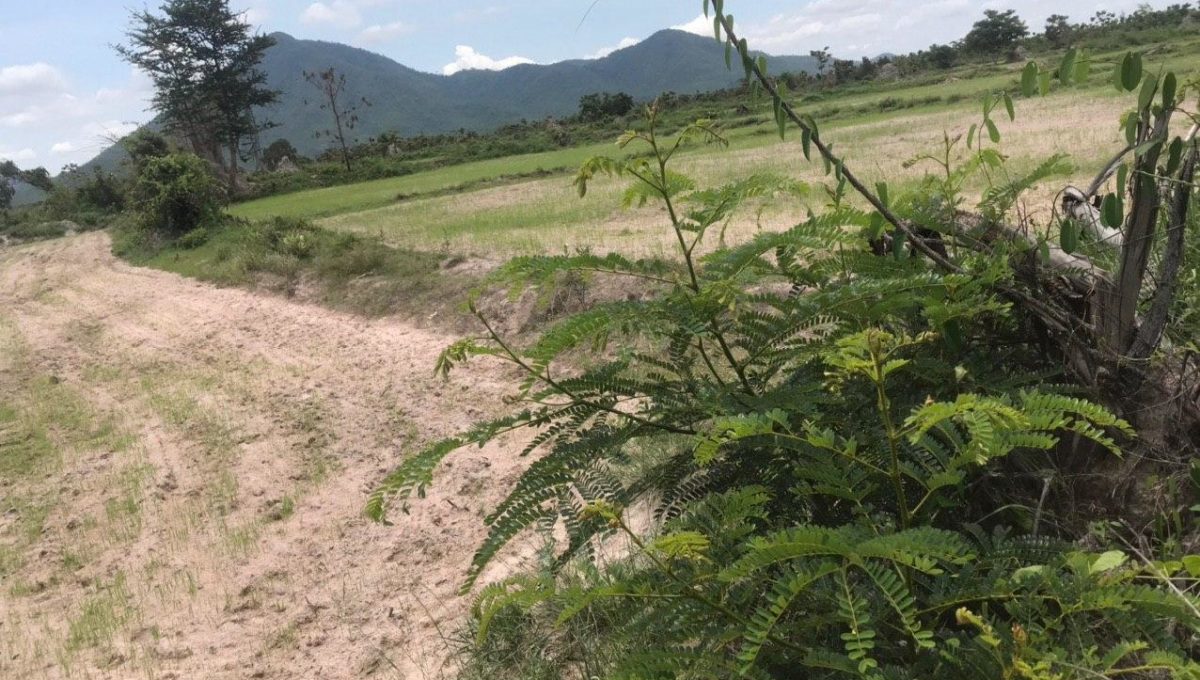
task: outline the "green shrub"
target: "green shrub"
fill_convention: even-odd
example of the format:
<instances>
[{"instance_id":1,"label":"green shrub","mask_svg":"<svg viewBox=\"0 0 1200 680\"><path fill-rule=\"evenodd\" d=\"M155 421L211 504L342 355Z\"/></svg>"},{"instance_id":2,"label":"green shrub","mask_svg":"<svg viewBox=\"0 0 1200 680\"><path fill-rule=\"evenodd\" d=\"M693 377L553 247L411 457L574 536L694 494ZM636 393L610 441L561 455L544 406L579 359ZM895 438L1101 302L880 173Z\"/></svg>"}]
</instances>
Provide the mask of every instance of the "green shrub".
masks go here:
<instances>
[{"instance_id":1,"label":"green shrub","mask_svg":"<svg viewBox=\"0 0 1200 680\"><path fill-rule=\"evenodd\" d=\"M398 253L377 241L358 238L341 238L334 240L330 247L324 250L317 264L320 271L325 275L335 279L347 280L362 276L386 273L391 268L393 257Z\"/></svg>"},{"instance_id":2,"label":"green shrub","mask_svg":"<svg viewBox=\"0 0 1200 680\"><path fill-rule=\"evenodd\" d=\"M20 240L36 240L61 237L66 234L67 225L58 221L48 222L19 222L0 229L0 233L5 234L12 238Z\"/></svg>"},{"instance_id":3,"label":"green shrub","mask_svg":"<svg viewBox=\"0 0 1200 680\"><path fill-rule=\"evenodd\" d=\"M279 239L278 246L279 250L285 254L290 255L298 259L307 259L312 255L314 244L312 238L303 232L298 231L294 231L285 234Z\"/></svg>"},{"instance_id":4,"label":"green shrub","mask_svg":"<svg viewBox=\"0 0 1200 680\"><path fill-rule=\"evenodd\" d=\"M73 189L65 189L62 193L67 195L67 206L63 206L63 216L68 217L81 211L87 210L111 214L119 212L125 208L127 199L128 182L99 168L95 168L89 175L80 177Z\"/></svg>"},{"instance_id":5,"label":"green shrub","mask_svg":"<svg viewBox=\"0 0 1200 680\"><path fill-rule=\"evenodd\" d=\"M139 172L133 191L134 205L143 229L173 237L180 236L217 218L220 210L222 191L210 172L207 163L193 154L174 153L165 156L147 159Z\"/></svg>"},{"instance_id":6,"label":"green shrub","mask_svg":"<svg viewBox=\"0 0 1200 680\"><path fill-rule=\"evenodd\" d=\"M1051 468L1065 441L1100 455L1120 453L1132 429L1107 410L1042 382L1048 366L997 289L1014 279L1005 251L962 256L953 272L933 267L895 241L891 252L876 253L881 219L845 203L846 179L832 166L828 209L783 232L763 232L744 245L719 247L701 259L693 254L742 204L806 190L787 180L760 175L707 190L669 168L677 147L699 139L722 142L718 131L702 120L672 140L658 134L654 110L646 130L627 133L620 142L650 148L650 159L591 159L576 177L581 193L602 174L632 178L625 202L662 201L685 269L678 276L655 262L589 255L521 258L501 272L516 285L543 285L565 274L627 276L667 287L657 300L604 303L555 323L526 347L500 336L482 312L483 336L454 343L436 367L445 376L478 355L500 358L523 372L520 409L413 454L381 484L366 511L382 520L392 499L423 492L438 465L455 450L528 429L532 462L507 498L487 516L488 533L467 572L466 591L507 544L536 532L545 544L541 568L484 587L476 601L464 677L715 678L991 678L1200 677L1195 658L1200 622L1195 598L1167 586L1164 574L1196 583L1183 564L1157 565L1110 546L1083 548L1066 532L1048 535L1036 512L1004 481L1007 470ZM928 211L925 186L887 199L900 217L942 232L952 227L946 210ZM1034 179L1020 178L985 194L982 210L1002 213ZM942 187L955 208L963 199L954 188L983 164L969 163Z\"/></svg>"},{"instance_id":7,"label":"green shrub","mask_svg":"<svg viewBox=\"0 0 1200 680\"><path fill-rule=\"evenodd\" d=\"M208 228L202 227L198 227L179 237L176 241L176 245L180 248L187 250L198 248L206 243L210 237L210 232Z\"/></svg>"}]
</instances>

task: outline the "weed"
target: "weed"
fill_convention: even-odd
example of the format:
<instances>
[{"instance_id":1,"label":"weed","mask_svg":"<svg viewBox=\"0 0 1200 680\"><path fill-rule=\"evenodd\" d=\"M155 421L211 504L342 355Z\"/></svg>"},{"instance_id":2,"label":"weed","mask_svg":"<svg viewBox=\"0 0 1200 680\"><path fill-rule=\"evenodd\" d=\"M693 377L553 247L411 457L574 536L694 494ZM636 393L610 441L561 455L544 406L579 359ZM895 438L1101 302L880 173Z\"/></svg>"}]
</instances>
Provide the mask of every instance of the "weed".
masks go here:
<instances>
[{"instance_id":1,"label":"weed","mask_svg":"<svg viewBox=\"0 0 1200 680\"><path fill-rule=\"evenodd\" d=\"M176 242L177 246L183 249L193 249L201 246L210 238L210 230L206 227L198 227L182 235Z\"/></svg>"},{"instance_id":2,"label":"weed","mask_svg":"<svg viewBox=\"0 0 1200 680\"><path fill-rule=\"evenodd\" d=\"M167 243L132 250L119 245L127 239L119 234L114 241L115 252L138 263L225 285L260 286L292 295L302 286L327 305L371 316L397 312L428 315L430 307L444 310L443 319L457 316L457 302L475 283L473 276L445 276L439 268L443 255L389 247L376 238L332 231L314 226L299 219L279 218L255 225L234 220L211 230L208 240L201 246L186 249Z\"/></svg>"},{"instance_id":3,"label":"weed","mask_svg":"<svg viewBox=\"0 0 1200 680\"><path fill-rule=\"evenodd\" d=\"M58 453L53 446L46 431L36 426L9 405L0 405L0 478L9 479L33 476L57 464Z\"/></svg>"},{"instance_id":4,"label":"weed","mask_svg":"<svg viewBox=\"0 0 1200 680\"><path fill-rule=\"evenodd\" d=\"M250 522L242 526L226 530L223 539L223 545L229 556L236 558L243 558L254 553L257 548L261 532L261 526L256 522Z\"/></svg>"},{"instance_id":5,"label":"weed","mask_svg":"<svg viewBox=\"0 0 1200 680\"><path fill-rule=\"evenodd\" d=\"M291 623L270 635L267 644L268 649L277 650L294 650L298 645L298 628L295 623Z\"/></svg>"},{"instance_id":6,"label":"weed","mask_svg":"<svg viewBox=\"0 0 1200 680\"><path fill-rule=\"evenodd\" d=\"M72 573L77 571L85 566L86 562L85 558L80 553L70 550L65 550L60 559L60 566L65 572Z\"/></svg>"},{"instance_id":7,"label":"weed","mask_svg":"<svg viewBox=\"0 0 1200 680\"><path fill-rule=\"evenodd\" d=\"M295 511L295 500L292 496L288 495L271 505L266 516L267 520L274 522L279 522L284 521L292 516Z\"/></svg>"},{"instance_id":8,"label":"weed","mask_svg":"<svg viewBox=\"0 0 1200 680\"><path fill-rule=\"evenodd\" d=\"M125 576L122 572L118 572L109 583L99 586L92 595L85 600L79 615L71 620L69 624L66 647L69 652L111 643L119 630L136 615L136 609L132 604L126 587Z\"/></svg>"}]
</instances>

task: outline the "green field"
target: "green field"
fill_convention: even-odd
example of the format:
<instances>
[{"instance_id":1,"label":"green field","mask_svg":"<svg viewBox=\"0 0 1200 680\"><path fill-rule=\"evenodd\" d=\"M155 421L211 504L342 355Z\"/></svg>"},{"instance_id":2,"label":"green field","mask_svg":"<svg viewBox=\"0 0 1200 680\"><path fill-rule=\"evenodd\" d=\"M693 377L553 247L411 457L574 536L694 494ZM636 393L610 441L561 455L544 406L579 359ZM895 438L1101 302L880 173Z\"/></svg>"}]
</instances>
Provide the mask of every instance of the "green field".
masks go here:
<instances>
[{"instance_id":1,"label":"green field","mask_svg":"<svg viewBox=\"0 0 1200 680\"><path fill-rule=\"evenodd\" d=\"M378 237L389 243L408 248L491 256L558 251L583 247L606 250L619 247L657 256L667 244L656 209L622 209L620 197L625 185L621 180L596 182L586 199L579 199L570 183L572 171L590 156L627 154L609 142L474 162L399 177L269 197L233 206L231 213L253 221L278 216L311 219L328 228ZM904 168L903 161L940 145L944 132L963 135L971 124L979 122L979 99L987 93L1017 88L1021 64L973 66L911 82L867 84L796 100L800 109L825 122L823 131L860 175L872 181L885 178L902 187L918 180L929 167ZM1095 55L1090 82L1030 101L1018 100L1014 123L1001 116L1000 130L1020 133L1006 137L998 149L1010 158L1010 172L1032 167L1054 152L1069 155L1076 171L1039 195L1032 212L1048 211L1050 197L1069 181L1084 181L1121 143L1117 120L1127 104L1107 84L1118 53ZM703 187L758 173L775 173L819 186L825 177L820 165L803 161L797 139L780 142L762 102L750 109L694 107L674 116L710 116L727 126L728 147L700 146L689 148L677 167ZM820 209L824 193L815 190L805 202L777 205L769 213L749 215L727 226L731 236L787 224L799 210ZM1156 55L1180 73L1194 73L1200 65L1192 43L1155 47ZM1051 54L1042 63L1054 63Z\"/></svg>"},{"instance_id":2,"label":"green field","mask_svg":"<svg viewBox=\"0 0 1200 680\"><path fill-rule=\"evenodd\" d=\"M578 198L567 176L558 176L455 194L403 201L385 207L349 212L318 219L323 227L382 237L386 242L410 248L429 248L480 255L525 254L588 247L604 251L619 248L656 256L671 249L659 208L621 208L625 180L597 180L586 198ZM806 198L776 201L766 213L744 213L727 226L730 238L740 238L758 229L788 226L810 209L818 212L826 199L818 184L825 180L822 166L804 161L798 140L782 142L765 129L739 134L729 148L698 147L679 160L678 170L695 179L699 187L713 186L759 173L769 173L804 181L812 188ZM874 121L850 121L832 126L825 132L865 178L874 181L886 178L899 189L918 181L927 167L903 168L904 161L941 142L942 130L965 130L977 116L973 106L964 104L874 117ZM1056 151L1071 154L1081 180L1102 163L1120 137L1115 125L1107 123L1120 114L1116 99L1093 97L1081 102L1058 96L1024 105L1026 116L1001 127L1021 131L1008 152L1012 171L1033 168L1043 156ZM1098 122L1067 135L1056 129L1049 111L1065 109Z\"/></svg>"},{"instance_id":3,"label":"green field","mask_svg":"<svg viewBox=\"0 0 1200 680\"><path fill-rule=\"evenodd\" d=\"M526 154L466 163L410 175L268 197L238 204L229 211L236 216L254 220L277 216L313 219L393 205L404 198L444 192L448 190L545 171L557 171L565 176L593 155L619 153L613 143L598 143L548 152ZM799 102L802 109L815 114L831 113L834 127L866 123L889 117L878 109L881 101L893 99L914 103L907 112L933 111L974 106L966 99L1015 83L1014 76L1007 67L995 74L995 68L984 69L983 75L972 74L966 80L920 85L904 84L871 88L864 92L850 91L809 103ZM733 149L758 148L774 142L774 127L764 122L749 125L745 122L763 118L766 111L757 111L757 116L740 115L732 110L716 111L696 109L694 118L716 113L716 120L732 127L727 135Z\"/></svg>"},{"instance_id":4,"label":"green field","mask_svg":"<svg viewBox=\"0 0 1200 680\"><path fill-rule=\"evenodd\" d=\"M453 187L494 180L506 176L522 175L547 170L560 170L578 165L591 156L609 151L611 144L598 144L555 151L473 162L395 178L390 178L349 185L324 188L270 197L237 205L230 212L236 216L254 220L278 216L314 218L389 205L396 202L398 196L439 192Z\"/></svg>"}]
</instances>

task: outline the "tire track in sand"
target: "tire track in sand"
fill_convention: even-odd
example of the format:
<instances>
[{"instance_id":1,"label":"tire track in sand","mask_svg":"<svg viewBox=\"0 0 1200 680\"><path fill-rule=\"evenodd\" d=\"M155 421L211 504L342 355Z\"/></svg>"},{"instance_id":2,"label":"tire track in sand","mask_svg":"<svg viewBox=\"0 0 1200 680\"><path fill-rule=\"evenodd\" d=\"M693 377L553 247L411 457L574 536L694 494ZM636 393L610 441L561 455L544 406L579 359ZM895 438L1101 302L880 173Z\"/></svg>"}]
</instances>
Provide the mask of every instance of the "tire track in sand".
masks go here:
<instances>
[{"instance_id":1,"label":"tire track in sand","mask_svg":"<svg viewBox=\"0 0 1200 680\"><path fill-rule=\"evenodd\" d=\"M228 678L440 677L449 648L443 640L470 603L455 595L470 557L482 536L482 515L516 479L518 441L470 451L455 460L428 497L390 527L376 526L360 516L367 492L413 446L460 429L495 409L511 377L499 366L481 365L448 384L431 375L435 356L454 338L393 319L370 320L242 290L224 289L116 261L106 233L89 234L0 252L0 315L24 349L21 367L0 367L0 394L28 405L35 384L69 391L89 406L92 421L109 423L124 436L63 449L63 463L53 478L7 481L3 494L54 494L41 536L24 550L23 564L0 591L1 676L8 677L83 677ZM97 606L120 596L105 639L80 639L79 632ZM132 502L124 525L114 521L111 506L124 493ZM494 569L501 574L523 560L514 556ZM65 565L68 555L83 554L82 564Z\"/></svg>"}]
</instances>

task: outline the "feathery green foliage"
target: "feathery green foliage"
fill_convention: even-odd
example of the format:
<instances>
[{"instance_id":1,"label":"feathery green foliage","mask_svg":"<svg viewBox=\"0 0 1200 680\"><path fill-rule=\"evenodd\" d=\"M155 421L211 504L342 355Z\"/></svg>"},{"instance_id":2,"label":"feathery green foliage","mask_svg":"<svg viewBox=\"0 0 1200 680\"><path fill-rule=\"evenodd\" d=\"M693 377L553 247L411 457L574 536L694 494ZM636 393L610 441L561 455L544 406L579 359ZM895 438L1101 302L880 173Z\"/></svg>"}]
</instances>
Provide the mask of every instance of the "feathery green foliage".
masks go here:
<instances>
[{"instance_id":1,"label":"feathery green foliage","mask_svg":"<svg viewBox=\"0 0 1200 680\"><path fill-rule=\"evenodd\" d=\"M391 503L423 490L446 455L515 430L529 431L532 463L505 500L485 519L489 532L468 570L464 593L510 542L542 538L542 570L485 587L477 600L474 662L521 667L517 652L497 663L494 644L510 644L513 629L546 632L526 677L681 678L970 678L1200 677L1194 658L1200 622L1197 597L1165 582L1157 566L1129 560L1125 552L1088 553L1065 540L1011 531L1008 525L1028 526L1023 509L990 504L987 489L1012 457L1049 460L1070 440L1116 455L1134 434L1128 424L1100 406L1036 383L1039 354L1021 341L1019 322L998 289L1013 278L1005 248L959 256L953 270L934 268L895 232L881 253L883 208L947 234L964 172L1003 168L1003 156L977 147L965 169L951 166L948 135L944 177L894 197L882 186L878 211L867 212L846 203L847 174L811 125L804 132L828 164L830 209L790 228L697 255L731 212L748 201L807 189L762 176L707 191L669 168L673 155L688 143L723 143L719 128L704 120L664 139L652 105L644 129L628 132L618 143L648 152L634 159L595 158L575 178L580 194L604 175L632 180L624 202L661 201L678 247L679 267L592 256L521 259L505 269L507 280L545 286L564 272L652 278L663 292L652 300L600 306L560 321L527 346L517 347L496 332L484 313L474 309L486 333L450 346L437 365L447 377L477 355L499 357L526 373L520 393L527 409L430 446L401 465L372 495L367 514L384 521ZM1000 220L1032 184L1059 171L1064 160L1055 157L1026 177L1001 180L985 196L980 210ZM719 0L712 3L718 35L733 30ZM571 359L583 347L594 356L585 369ZM510 627L495 643L498 621ZM942 205L929 207L929 186ZM749 61L746 45L729 43Z\"/></svg>"}]
</instances>

